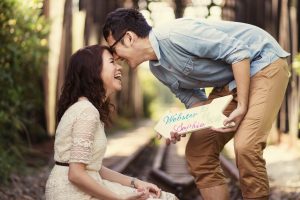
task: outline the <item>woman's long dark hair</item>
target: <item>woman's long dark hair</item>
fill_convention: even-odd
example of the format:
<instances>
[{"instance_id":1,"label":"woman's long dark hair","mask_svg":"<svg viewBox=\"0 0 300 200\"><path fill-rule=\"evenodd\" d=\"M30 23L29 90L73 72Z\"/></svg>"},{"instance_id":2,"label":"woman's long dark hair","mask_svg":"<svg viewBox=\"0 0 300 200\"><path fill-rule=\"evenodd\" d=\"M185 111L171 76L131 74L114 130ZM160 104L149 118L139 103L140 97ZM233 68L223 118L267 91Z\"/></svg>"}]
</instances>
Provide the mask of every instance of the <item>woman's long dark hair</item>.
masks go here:
<instances>
[{"instance_id":1,"label":"woman's long dark hair","mask_svg":"<svg viewBox=\"0 0 300 200\"><path fill-rule=\"evenodd\" d=\"M71 56L67 70L64 84L62 88L62 92L58 102L57 116L57 120L60 121L65 111L73 104L78 101L78 98L82 96L86 97L97 109L100 115L100 120L107 125L111 123L110 116L110 107L111 105L108 98L106 98L106 91L102 80L100 76L103 66L103 61L102 56L104 50L110 51L108 47L104 46L96 45L91 45L93 46L88 46L79 50Z\"/></svg>"}]
</instances>

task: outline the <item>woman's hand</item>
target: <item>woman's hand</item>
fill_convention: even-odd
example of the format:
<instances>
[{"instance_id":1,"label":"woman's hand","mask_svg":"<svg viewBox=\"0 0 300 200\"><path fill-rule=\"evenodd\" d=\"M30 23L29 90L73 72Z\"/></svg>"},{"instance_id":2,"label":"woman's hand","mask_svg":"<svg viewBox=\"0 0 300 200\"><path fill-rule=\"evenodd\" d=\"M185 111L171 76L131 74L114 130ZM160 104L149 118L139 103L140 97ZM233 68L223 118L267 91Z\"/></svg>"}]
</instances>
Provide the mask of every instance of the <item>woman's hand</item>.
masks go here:
<instances>
[{"instance_id":1,"label":"woman's hand","mask_svg":"<svg viewBox=\"0 0 300 200\"><path fill-rule=\"evenodd\" d=\"M161 189L159 188L154 184L146 182L139 180L137 180L135 184L135 187L139 190L137 191L144 190L145 190L149 191L152 195L155 195L152 197L159 198L161 194Z\"/></svg>"},{"instance_id":2,"label":"woman's hand","mask_svg":"<svg viewBox=\"0 0 300 200\"><path fill-rule=\"evenodd\" d=\"M212 130L223 133L233 132L236 131L244 117L247 112L247 109L242 107L240 107L238 106L229 116L225 121L224 119L224 126L228 126L227 127L221 128L212 128Z\"/></svg>"},{"instance_id":3,"label":"woman's hand","mask_svg":"<svg viewBox=\"0 0 300 200\"><path fill-rule=\"evenodd\" d=\"M143 189L138 189L137 192L132 193L124 195L123 195L117 200L145 200L149 198L150 196L149 192L147 190Z\"/></svg>"}]
</instances>

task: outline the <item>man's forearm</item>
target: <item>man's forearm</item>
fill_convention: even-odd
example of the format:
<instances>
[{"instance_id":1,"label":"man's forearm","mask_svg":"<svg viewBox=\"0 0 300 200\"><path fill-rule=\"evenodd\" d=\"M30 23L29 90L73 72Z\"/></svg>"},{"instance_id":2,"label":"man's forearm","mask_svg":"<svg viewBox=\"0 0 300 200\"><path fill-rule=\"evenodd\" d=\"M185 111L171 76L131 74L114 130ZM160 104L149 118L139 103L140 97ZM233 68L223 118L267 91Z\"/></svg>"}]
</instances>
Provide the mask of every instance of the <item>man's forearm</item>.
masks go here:
<instances>
[{"instance_id":1,"label":"man's forearm","mask_svg":"<svg viewBox=\"0 0 300 200\"><path fill-rule=\"evenodd\" d=\"M248 106L249 95L250 79L250 61L249 59L245 59L232 65L233 72L237 87L237 95L238 105L240 108L245 109L247 110Z\"/></svg>"}]
</instances>

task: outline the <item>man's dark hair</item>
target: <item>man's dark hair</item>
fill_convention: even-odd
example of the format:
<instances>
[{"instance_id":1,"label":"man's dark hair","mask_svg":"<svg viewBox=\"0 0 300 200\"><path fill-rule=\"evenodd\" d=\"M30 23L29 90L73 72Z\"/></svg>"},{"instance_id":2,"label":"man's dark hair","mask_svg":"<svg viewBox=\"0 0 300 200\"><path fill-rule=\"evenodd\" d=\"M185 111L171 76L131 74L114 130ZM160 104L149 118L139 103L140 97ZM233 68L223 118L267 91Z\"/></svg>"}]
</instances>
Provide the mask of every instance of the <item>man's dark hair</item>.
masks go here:
<instances>
[{"instance_id":1,"label":"man's dark hair","mask_svg":"<svg viewBox=\"0 0 300 200\"><path fill-rule=\"evenodd\" d=\"M118 39L120 37L127 31L131 31L135 33L138 37L144 38L148 36L151 29L151 27L146 21L143 15L138 11L134 9L130 9L120 8L108 14L103 29L103 35L106 41L111 32L114 39Z\"/></svg>"}]
</instances>

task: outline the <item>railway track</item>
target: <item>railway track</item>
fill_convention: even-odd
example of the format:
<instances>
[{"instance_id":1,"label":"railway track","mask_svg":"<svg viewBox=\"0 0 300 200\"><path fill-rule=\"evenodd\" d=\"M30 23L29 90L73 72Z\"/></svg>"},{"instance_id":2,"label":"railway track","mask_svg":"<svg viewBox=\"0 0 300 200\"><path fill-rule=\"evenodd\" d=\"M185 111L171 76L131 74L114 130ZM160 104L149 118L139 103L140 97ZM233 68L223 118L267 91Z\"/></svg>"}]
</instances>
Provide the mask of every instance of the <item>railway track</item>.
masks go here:
<instances>
[{"instance_id":1,"label":"railway track","mask_svg":"<svg viewBox=\"0 0 300 200\"><path fill-rule=\"evenodd\" d=\"M154 183L164 190L173 193L182 200L201 200L202 198L194 184L192 176L188 172L184 155L185 142L183 141L175 145L166 146L163 140L160 145L154 138L150 137L142 143L136 143L140 145L133 151L130 156L112 156L108 158L104 164L106 166L122 173L139 178L139 179L149 181ZM34 200L44 199L44 186L49 173L50 167L46 166L43 168L35 172L34 175L22 176L12 176L12 183L10 187L0 187L0 199L7 200ZM238 172L235 166L226 158L222 156L220 157L222 166L228 177L228 184L230 192L230 200L241 200L242 198L239 188L238 176ZM299 192L299 188L281 188L277 186L271 186L271 193L270 200L280 200L284 199L291 200L300 200ZM124 141L122 141L119 145L124 145ZM53 165L52 161L49 165ZM31 188L27 186L31 184ZM296 179L298 177L292 177Z\"/></svg>"},{"instance_id":2,"label":"railway track","mask_svg":"<svg viewBox=\"0 0 300 200\"><path fill-rule=\"evenodd\" d=\"M143 146L134 154L124 159L115 166L109 166L113 169L122 173L139 178L140 179L154 183L164 190L174 193L180 200L200 200L202 199L194 183L193 177L189 174L184 156L179 156L175 145L166 146L163 142L158 146L153 138L149 143ZM241 193L238 186L238 178L236 173L231 167L226 159L223 156L221 159L223 168L224 168L229 178L228 178L231 200L237 200L242 199Z\"/></svg>"}]
</instances>

